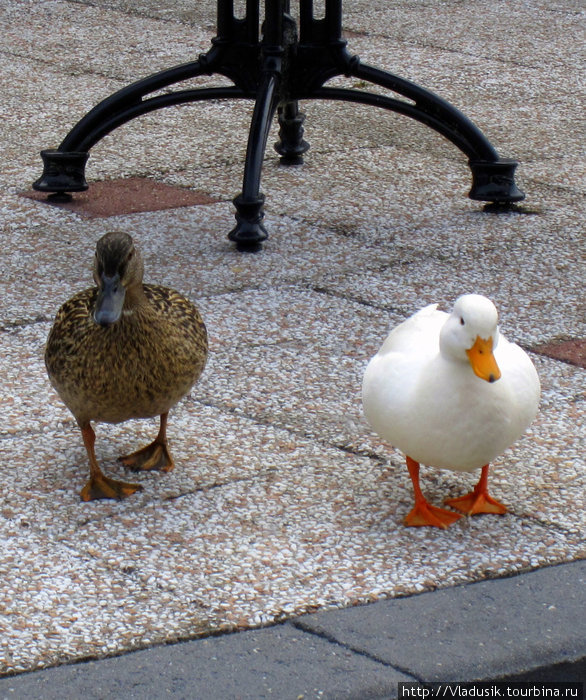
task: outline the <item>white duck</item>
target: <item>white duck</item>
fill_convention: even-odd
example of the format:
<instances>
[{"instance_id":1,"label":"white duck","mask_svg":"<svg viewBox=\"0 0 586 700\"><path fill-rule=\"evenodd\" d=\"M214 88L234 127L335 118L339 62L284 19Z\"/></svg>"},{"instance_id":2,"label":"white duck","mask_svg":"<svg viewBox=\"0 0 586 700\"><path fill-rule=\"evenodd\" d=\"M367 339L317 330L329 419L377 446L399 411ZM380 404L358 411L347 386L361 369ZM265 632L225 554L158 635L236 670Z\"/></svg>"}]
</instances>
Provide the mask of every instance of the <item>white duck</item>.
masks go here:
<instances>
[{"instance_id":1,"label":"white duck","mask_svg":"<svg viewBox=\"0 0 586 700\"><path fill-rule=\"evenodd\" d=\"M429 525L445 528L462 516L451 511L430 505L424 497L419 484L419 464L468 472L482 467L480 480L472 492L460 498L448 499L445 503L464 513L505 513L507 508L488 494L487 486L489 463L520 437L536 416L540 393L540 383L534 366L527 354L518 346L499 335L497 310L490 300L480 295L470 294L458 298L451 315L437 310L437 305L427 306L392 330L377 354L369 362L364 375L362 392L365 417L380 436L405 453L415 497L414 507L405 519L405 524L412 526Z\"/></svg>"}]
</instances>

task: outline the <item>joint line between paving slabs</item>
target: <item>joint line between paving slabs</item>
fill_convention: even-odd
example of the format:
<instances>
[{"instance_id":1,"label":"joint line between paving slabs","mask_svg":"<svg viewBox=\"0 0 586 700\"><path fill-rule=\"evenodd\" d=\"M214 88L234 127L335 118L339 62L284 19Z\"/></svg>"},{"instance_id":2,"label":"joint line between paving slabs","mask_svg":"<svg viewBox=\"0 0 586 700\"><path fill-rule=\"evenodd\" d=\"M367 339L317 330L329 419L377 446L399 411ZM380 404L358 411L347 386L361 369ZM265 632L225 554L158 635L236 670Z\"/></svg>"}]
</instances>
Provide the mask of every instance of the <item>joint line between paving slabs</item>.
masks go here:
<instances>
[{"instance_id":1,"label":"joint line between paving slabs","mask_svg":"<svg viewBox=\"0 0 586 700\"><path fill-rule=\"evenodd\" d=\"M237 477L220 482L215 482L208 485L199 486L178 494L162 497L161 500L166 503L170 502L199 493L204 493L230 485L252 481L261 476L277 473L277 467L268 467L253 474Z\"/></svg>"},{"instance_id":2,"label":"joint line between paving slabs","mask_svg":"<svg viewBox=\"0 0 586 700\"><path fill-rule=\"evenodd\" d=\"M386 668L399 672L410 678L415 682L423 683L424 679L414 675L412 671L399 665L393 664L381 658L362 649L353 646L338 639L334 636L327 633L323 630L318 631L307 626L303 621L298 619L288 621L292 626L301 631L319 638L329 643L334 644L346 650L375 662Z\"/></svg>"},{"instance_id":3,"label":"joint line between paving slabs","mask_svg":"<svg viewBox=\"0 0 586 700\"><path fill-rule=\"evenodd\" d=\"M403 308L385 304L381 304L370 302L350 294L342 294L321 285L311 285L310 290L316 293L354 303L370 309L374 309L386 312L396 313L406 318L413 312L411 311L407 311Z\"/></svg>"},{"instance_id":4,"label":"joint line between paving slabs","mask_svg":"<svg viewBox=\"0 0 586 700\"><path fill-rule=\"evenodd\" d=\"M237 416L260 426L275 428L282 430L294 436L304 438L324 447L339 450L345 453L373 460L381 465L385 465L388 460L374 452L355 449L351 447L316 437L304 431L298 430L282 424L262 420L257 416L238 411L237 408L227 406L208 400L203 400L191 397L191 401L198 404Z\"/></svg>"},{"instance_id":5,"label":"joint line between paving slabs","mask_svg":"<svg viewBox=\"0 0 586 700\"><path fill-rule=\"evenodd\" d=\"M536 516L529 514L521 515L523 514L516 514L509 510L509 514L516 518L521 522L528 520L546 529L553 529L563 536L568 537L576 536L580 539L577 539L576 544L580 544L582 541L586 541L584 538L579 538L579 533L571 530L558 523L546 521ZM558 563L568 563L570 560L562 559ZM555 563L550 565L556 565Z\"/></svg>"},{"instance_id":6,"label":"joint line between paving slabs","mask_svg":"<svg viewBox=\"0 0 586 700\"><path fill-rule=\"evenodd\" d=\"M15 330L43 323L47 323L53 320L42 314L40 314L33 319L21 319L13 321L6 321L0 325L0 332L4 332L9 333Z\"/></svg>"},{"instance_id":7,"label":"joint line between paving slabs","mask_svg":"<svg viewBox=\"0 0 586 700\"><path fill-rule=\"evenodd\" d=\"M128 78L118 75L108 74L102 71L87 69L83 70L77 69L72 65L62 67L63 74L70 77L95 76L116 82L126 84ZM55 72L58 68L54 62L50 60L44 59L38 56L33 56L28 53L11 50L1 50L0 55L12 58L22 59L28 62L48 67L51 71ZM84 3L75 3L79 5Z\"/></svg>"}]
</instances>

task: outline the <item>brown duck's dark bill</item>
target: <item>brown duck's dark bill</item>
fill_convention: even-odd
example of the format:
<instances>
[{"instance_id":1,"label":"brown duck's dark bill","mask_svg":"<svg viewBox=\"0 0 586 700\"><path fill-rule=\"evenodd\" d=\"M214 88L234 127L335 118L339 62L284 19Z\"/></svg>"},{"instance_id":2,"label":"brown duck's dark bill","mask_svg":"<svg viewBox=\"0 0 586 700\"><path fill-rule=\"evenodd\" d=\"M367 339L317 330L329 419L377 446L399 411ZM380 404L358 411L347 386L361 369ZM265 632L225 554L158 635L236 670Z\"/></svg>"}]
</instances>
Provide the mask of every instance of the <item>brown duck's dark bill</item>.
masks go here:
<instances>
[{"instance_id":1,"label":"brown duck's dark bill","mask_svg":"<svg viewBox=\"0 0 586 700\"><path fill-rule=\"evenodd\" d=\"M94 320L99 324L103 326L108 326L118 321L121 315L125 297L125 289L120 280L120 276L117 274L110 276L102 273L101 280L101 287L98 294L94 311Z\"/></svg>"}]
</instances>

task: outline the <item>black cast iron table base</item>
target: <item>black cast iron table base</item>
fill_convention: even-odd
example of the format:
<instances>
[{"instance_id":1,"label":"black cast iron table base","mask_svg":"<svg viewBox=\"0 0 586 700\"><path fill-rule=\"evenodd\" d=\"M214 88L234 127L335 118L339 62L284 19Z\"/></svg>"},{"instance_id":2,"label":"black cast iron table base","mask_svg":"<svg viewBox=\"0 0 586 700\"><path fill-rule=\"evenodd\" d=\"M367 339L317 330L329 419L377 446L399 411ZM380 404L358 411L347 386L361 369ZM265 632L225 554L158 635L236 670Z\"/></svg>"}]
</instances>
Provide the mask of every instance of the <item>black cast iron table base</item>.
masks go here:
<instances>
[{"instance_id":1,"label":"black cast iron table base","mask_svg":"<svg viewBox=\"0 0 586 700\"><path fill-rule=\"evenodd\" d=\"M33 185L34 190L62 194L87 190L85 167L91 147L119 126L139 116L164 107L203 100L246 98L255 100L248 140L242 191L234 200L236 225L228 235L242 249L258 247L267 236L263 223L264 196L260 190L261 170L272 118L277 114L280 128L276 149L285 164L299 164L310 145L303 139L303 115L299 110L299 101L312 99L339 100L375 106L405 115L426 125L447 138L467 156L472 175L472 186L468 196L473 199L503 205L522 200L524 196L513 181L517 161L501 158L482 132L455 107L430 91L390 73L362 63L358 57L350 54L342 37L342 0L325 0L325 16L314 18L313 0L299 0L299 23L290 17L290 0L266 0L264 23L259 33L259 0L246 0L246 14L242 20L234 16L233 0L217 0L217 33L210 50L195 61L157 73L121 89L98 104L73 127L57 149L41 151L45 171ZM220 74L230 79L234 85L223 87L207 87L159 92L174 84L200 76ZM340 74L388 89L396 96L386 96L363 90L325 86L327 81Z\"/></svg>"}]
</instances>

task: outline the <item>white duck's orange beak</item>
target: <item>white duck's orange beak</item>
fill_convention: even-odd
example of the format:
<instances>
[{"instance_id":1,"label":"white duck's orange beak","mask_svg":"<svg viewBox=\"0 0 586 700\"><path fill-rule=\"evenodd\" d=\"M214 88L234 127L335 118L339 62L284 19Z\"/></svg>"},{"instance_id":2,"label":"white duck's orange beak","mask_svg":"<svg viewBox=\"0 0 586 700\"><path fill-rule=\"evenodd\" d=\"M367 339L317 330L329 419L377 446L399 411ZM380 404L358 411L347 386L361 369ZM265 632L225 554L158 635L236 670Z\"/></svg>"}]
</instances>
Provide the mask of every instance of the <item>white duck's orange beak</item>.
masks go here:
<instances>
[{"instance_id":1,"label":"white duck's orange beak","mask_svg":"<svg viewBox=\"0 0 586 700\"><path fill-rule=\"evenodd\" d=\"M476 340L471 348L465 351L475 374L480 378L491 383L498 380L502 375L493 354L493 341L491 336L487 339L483 339L478 335Z\"/></svg>"}]
</instances>

